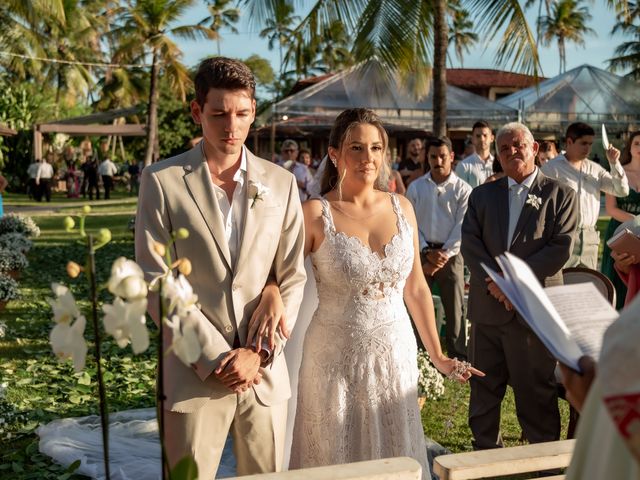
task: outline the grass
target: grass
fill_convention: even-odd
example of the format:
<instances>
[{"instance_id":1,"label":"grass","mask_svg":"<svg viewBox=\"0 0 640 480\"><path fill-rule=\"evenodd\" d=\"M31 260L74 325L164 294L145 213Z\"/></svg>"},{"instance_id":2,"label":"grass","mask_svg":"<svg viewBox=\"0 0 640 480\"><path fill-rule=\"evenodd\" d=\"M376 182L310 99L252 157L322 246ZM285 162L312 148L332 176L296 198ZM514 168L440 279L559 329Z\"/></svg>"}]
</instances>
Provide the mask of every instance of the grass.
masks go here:
<instances>
[{"instance_id":1,"label":"grass","mask_svg":"<svg viewBox=\"0 0 640 480\"><path fill-rule=\"evenodd\" d=\"M66 276L65 265L68 260L82 261L84 249L75 236L64 231L60 216L33 216L42 232L29 255L30 265L20 281L21 300L10 302L5 312L0 313L0 319L6 326L4 336L0 335L0 385L6 384L4 395L0 392L0 478L25 479L75 479L84 478L67 471L38 452L38 438L35 432L38 426L57 418L95 414L98 407L95 381L95 365L90 351L85 372L76 375L68 363L58 363L52 354L48 341L49 332L52 326L51 311L46 299L51 296L50 286L53 281L71 284L77 299L86 298L87 290L84 279L73 281ZM110 411L154 406L155 353L151 351L133 357L129 347L121 351L110 339L104 339L103 348ZM467 424L469 386L447 382L445 397L427 403L422 412L425 433L452 452L471 450L471 434ZM121 198L126 205L97 204L87 222L88 229L111 228L113 241L100 250L97 260L98 280L107 281L111 263L119 256L133 257L133 238L127 226L136 205L127 198ZM502 424L503 438L507 446L520 444L520 430L515 413L513 396L509 388L503 407ZM78 211L82 203L56 199L65 212ZM7 204L29 206L29 202L10 195ZM561 400L563 425L566 430L567 404ZM92 328L88 325L85 337L93 338ZM599 227L607 226L603 220ZM84 301L85 312L88 306Z\"/></svg>"}]
</instances>

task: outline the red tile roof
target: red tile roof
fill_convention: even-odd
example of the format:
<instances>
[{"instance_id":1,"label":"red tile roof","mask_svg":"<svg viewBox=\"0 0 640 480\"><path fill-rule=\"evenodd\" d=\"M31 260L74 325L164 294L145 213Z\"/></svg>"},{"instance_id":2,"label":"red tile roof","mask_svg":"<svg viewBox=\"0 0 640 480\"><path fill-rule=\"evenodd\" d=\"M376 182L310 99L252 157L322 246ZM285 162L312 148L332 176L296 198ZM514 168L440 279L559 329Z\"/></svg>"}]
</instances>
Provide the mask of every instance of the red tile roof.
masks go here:
<instances>
[{"instance_id":1,"label":"red tile roof","mask_svg":"<svg viewBox=\"0 0 640 480\"><path fill-rule=\"evenodd\" d=\"M505 87L526 88L535 85L536 81L533 76L505 71L490 69L449 68L447 71L447 84L462 88L474 88ZM545 77L539 77L539 81L545 80Z\"/></svg>"},{"instance_id":2,"label":"red tile roof","mask_svg":"<svg viewBox=\"0 0 640 480\"><path fill-rule=\"evenodd\" d=\"M537 84L534 76L499 70L489 69L449 68L447 71L447 84L465 89L470 88L510 87L520 89L526 88ZM332 77L335 73L328 73L322 75L311 77L297 81L287 96L291 95L305 89L310 86ZM546 80L546 77L539 77L538 82Z\"/></svg>"}]
</instances>

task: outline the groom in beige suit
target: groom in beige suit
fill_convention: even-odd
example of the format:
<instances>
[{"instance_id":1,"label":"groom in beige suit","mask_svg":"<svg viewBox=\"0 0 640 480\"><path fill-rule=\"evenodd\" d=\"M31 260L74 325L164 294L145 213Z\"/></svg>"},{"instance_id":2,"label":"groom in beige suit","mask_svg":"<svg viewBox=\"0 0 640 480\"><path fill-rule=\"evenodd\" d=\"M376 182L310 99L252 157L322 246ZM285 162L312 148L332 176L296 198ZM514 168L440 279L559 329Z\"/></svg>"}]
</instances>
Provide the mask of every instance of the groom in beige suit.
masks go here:
<instances>
[{"instance_id":1,"label":"groom in beige suit","mask_svg":"<svg viewBox=\"0 0 640 480\"><path fill-rule=\"evenodd\" d=\"M200 310L191 316L204 350L196 363L186 367L173 353L167 353L164 372L165 406L165 441L170 464L174 465L185 455L193 455L198 465L200 479L214 479L228 432L232 432L238 475L278 471L282 464L287 400L291 395L287 368L282 352L285 343L278 338L274 348L258 349L247 342L248 323L261 298L261 293L268 279L280 287L287 319L294 320L301 301L305 280L303 261L304 234L301 207L295 178L286 170L251 154L243 145L255 116L254 78L247 66L235 60L218 57L202 61L195 78L196 99L190 104L194 121L202 127L203 141L191 150L143 169L136 225L136 258L149 279L162 272L163 261L149 246L149 239L165 244L174 232L183 227L190 231L189 238L176 241L172 256L190 258L193 268L188 279L198 297ZM170 332L164 338L165 352L171 341ZM150 309L151 316L158 322L158 314ZM157 299L150 298L149 306L157 305Z\"/></svg>"}]
</instances>

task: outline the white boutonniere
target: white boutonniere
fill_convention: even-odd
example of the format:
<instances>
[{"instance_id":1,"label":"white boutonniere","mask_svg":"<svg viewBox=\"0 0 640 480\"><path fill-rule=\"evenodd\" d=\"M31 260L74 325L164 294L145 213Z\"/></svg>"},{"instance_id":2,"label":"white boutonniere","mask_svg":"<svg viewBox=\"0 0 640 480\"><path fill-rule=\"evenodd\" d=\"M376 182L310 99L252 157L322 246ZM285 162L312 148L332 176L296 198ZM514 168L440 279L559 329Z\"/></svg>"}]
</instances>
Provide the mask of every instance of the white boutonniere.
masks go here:
<instances>
[{"instance_id":1,"label":"white boutonniere","mask_svg":"<svg viewBox=\"0 0 640 480\"><path fill-rule=\"evenodd\" d=\"M528 197L526 201L526 204L530 205L536 209L537 211L540 207L542 202L542 198L532 194L528 194Z\"/></svg>"},{"instance_id":2,"label":"white boutonniere","mask_svg":"<svg viewBox=\"0 0 640 480\"><path fill-rule=\"evenodd\" d=\"M268 187L259 182L250 181L248 187L248 194L252 201L250 208L253 208L257 200L264 200L264 197L269 194L270 191Z\"/></svg>"}]
</instances>

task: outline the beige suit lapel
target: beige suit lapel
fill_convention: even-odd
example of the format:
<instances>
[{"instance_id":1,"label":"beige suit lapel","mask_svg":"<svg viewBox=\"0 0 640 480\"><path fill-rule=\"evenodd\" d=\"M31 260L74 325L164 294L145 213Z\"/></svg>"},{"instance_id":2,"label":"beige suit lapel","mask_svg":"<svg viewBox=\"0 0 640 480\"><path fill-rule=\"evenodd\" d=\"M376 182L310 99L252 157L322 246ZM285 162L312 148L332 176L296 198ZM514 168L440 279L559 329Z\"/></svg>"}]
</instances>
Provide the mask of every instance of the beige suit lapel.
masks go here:
<instances>
[{"instance_id":1,"label":"beige suit lapel","mask_svg":"<svg viewBox=\"0 0 640 480\"><path fill-rule=\"evenodd\" d=\"M211 233L220 253L224 259L227 267L231 271L231 257L229 247L226 238L224 225L222 216L210 177L210 173L199 146L191 150L184 168L185 172L184 181L197 207L204 219Z\"/></svg>"},{"instance_id":2,"label":"beige suit lapel","mask_svg":"<svg viewBox=\"0 0 640 480\"><path fill-rule=\"evenodd\" d=\"M233 272L234 270L234 277L246 261L251 251L251 246L255 237L256 237L261 218L261 210L266 200L264 199L256 201L252 207L253 198L249 198L250 187L251 183L261 183L266 184L264 177L265 175L265 170L258 160L252 153L245 149L247 157L246 194L244 221L244 225L240 234L239 250Z\"/></svg>"}]
</instances>

